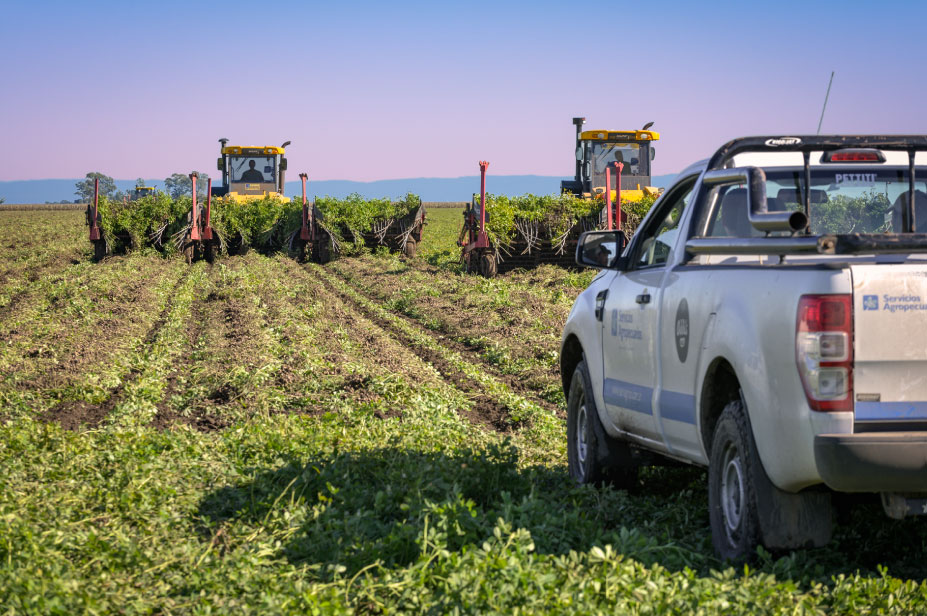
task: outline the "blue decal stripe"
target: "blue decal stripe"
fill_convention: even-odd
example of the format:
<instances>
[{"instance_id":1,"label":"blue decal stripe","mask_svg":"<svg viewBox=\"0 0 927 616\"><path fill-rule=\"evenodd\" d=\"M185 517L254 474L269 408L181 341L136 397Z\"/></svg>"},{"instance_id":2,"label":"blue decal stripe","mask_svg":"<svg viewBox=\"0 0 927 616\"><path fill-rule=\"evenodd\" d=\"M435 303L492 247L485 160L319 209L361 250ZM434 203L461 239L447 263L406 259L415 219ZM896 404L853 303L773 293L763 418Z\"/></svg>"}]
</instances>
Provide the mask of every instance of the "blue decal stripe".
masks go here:
<instances>
[{"instance_id":1,"label":"blue decal stripe","mask_svg":"<svg viewBox=\"0 0 927 616\"><path fill-rule=\"evenodd\" d=\"M618 380L606 378L604 385L604 397L606 404L627 408L637 412L653 415L652 404L653 388L642 386Z\"/></svg>"},{"instance_id":2,"label":"blue decal stripe","mask_svg":"<svg viewBox=\"0 0 927 616\"><path fill-rule=\"evenodd\" d=\"M875 420L894 420L927 419L927 401L911 401L909 402L856 402L855 409L855 418L860 421Z\"/></svg>"},{"instance_id":3,"label":"blue decal stripe","mask_svg":"<svg viewBox=\"0 0 927 616\"><path fill-rule=\"evenodd\" d=\"M659 404L661 418L696 425L695 396L665 390L661 392Z\"/></svg>"}]
</instances>

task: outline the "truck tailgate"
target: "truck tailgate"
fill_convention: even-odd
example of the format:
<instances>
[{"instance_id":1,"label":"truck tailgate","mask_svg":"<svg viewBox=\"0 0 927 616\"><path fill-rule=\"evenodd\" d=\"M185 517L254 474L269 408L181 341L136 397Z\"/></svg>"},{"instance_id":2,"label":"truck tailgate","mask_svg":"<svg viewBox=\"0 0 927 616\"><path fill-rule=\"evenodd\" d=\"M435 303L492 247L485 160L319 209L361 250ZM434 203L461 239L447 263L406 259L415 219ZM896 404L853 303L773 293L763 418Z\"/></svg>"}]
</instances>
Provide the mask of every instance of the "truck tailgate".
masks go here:
<instances>
[{"instance_id":1,"label":"truck tailgate","mask_svg":"<svg viewBox=\"0 0 927 616\"><path fill-rule=\"evenodd\" d=\"M854 372L855 420L863 426L871 422L873 429L892 429L894 424L900 428L901 423L927 421L927 264L893 264L851 265L854 294Z\"/></svg>"}]
</instances>

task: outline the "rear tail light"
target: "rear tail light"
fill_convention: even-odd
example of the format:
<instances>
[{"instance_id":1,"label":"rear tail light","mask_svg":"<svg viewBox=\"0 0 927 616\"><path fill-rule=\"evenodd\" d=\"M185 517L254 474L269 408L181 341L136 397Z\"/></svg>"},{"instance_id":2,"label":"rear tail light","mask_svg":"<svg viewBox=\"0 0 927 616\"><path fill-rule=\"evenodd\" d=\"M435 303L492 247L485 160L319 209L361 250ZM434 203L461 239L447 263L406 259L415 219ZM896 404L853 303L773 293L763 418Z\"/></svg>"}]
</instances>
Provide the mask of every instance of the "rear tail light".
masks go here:
<instances>
[{"instance_id":1,"label":"rear tail light","mask_svg":"<svg viewBox=\"0 0 927 616\"><path fill-rule=\"evenodd\" d=\"M852 295L848 294L830 295L804 295L799 300L796 324L796 356L798 369L809 406L816 411L851 411L853 395L852 363L853 357Z\"/></svg>"}]
</instances>

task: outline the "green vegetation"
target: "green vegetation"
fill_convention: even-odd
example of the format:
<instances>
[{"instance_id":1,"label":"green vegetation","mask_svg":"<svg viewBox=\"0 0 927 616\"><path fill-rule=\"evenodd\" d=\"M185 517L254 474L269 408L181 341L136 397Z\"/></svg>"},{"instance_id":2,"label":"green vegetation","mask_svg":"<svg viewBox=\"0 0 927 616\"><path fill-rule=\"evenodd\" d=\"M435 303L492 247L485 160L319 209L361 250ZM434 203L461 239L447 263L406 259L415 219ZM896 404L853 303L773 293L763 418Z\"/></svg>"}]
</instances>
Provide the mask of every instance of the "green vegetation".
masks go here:
<instances>
[{"instance_id":1,"label":"green vegetation","mask_svg":"<svg viewBox=\"0 0 927 616\"><path fill-rule=\"evenodd\" d=\"M814 233L875 233L890 232L892 228L892 203L885 194L874 191L856 198L845 195L833 195L827 202L811 204L811 228Z\"/></svg>"},{"instance_id":2,"label":"green vegetation","mask_svg":"<svg viewBox=\"0 0 927 616\"><path fill-rule=\"evenodd\" d=\"M295 201L285 202L272 198L265 198L246 201L237 201L229 199L214 199L211 208L211 224L217 233L224 249L232 242L237 246L250 246L264 250L286 249L289 237L300 228L302 205Z\"/></svg>"},{"instance_id":3,"label":"green vegetation","mask_svg":"<svg viewBox=\"0 0 927 616\"><path fill-rule=\"evenodd\" d=\"M364 245L363 234L374 232L378 227L386 225L411 213L421 205L421 198L410 193L394 202L387 198L375 199L367 199L356 192L343 199L327 196L315 198L315 205L321 213L324 226L334 236L337 243L345 249L350 243L355 251Z\"/></svg>"},{"instance_id":4,"label":"green vegetation","mask_svg":"<svg viewBox=\"0 0 927 616\"><path fill-rule=\"evenodd\" d=\"M505 249L517 240L533 243L540 240L550 240L556 243L564 238L585 219L591 228L598 224L598 217L604 206L604 201L581 199L569 194L540 196L529 194L516 197L487 194L486 198L489 217L486 226L487 233L495 246ZM655 197L648 197L638 202L623 202L622 207L628 218L626 231L631 234L655 201Z\"/></svg>"},{"instance_id":5,"label":"green vegetation","mask_svg":"<svg viewBox=\"0 0 927 616\"><path fill-rule=\"evenodd\" d=\"M461 210L431 210L418 260L377 253L339 259L325 266L298 264L284 255L258 253L191 266L141 250L91 263L82 212L0 212L0 420L0 609L5 613L295 613L493 613L914 614L927 612L927 586L922 562L927 536L924 520L889 521L874 498L842 501L834 542L826 548L783 554L759 553L755 566L732 568L714 559L709 538L705 472L691 467L646 468L632 491L574 485L568 478L557 354L560 330L575 297L594 274L547 267L488 279L460 274L450 257L462 221Z\"/></svg>"},{"instance_id":6,"label":"green vegetation","mask_svg":"<svg viewBox=\"0 0 927 616\"><path fill-rule=\"evenodd\" d=\"M115 251L129 247L136 249L151 246L164 250L169 253L176 252L176 243L169 240L187 225L186 216L192 209L192 197L181 197L173 200L164 192L155 192L155 194L143 197L135 201L125 201L104 196L99 197L98 208L100 216L100 227L109 246Z\"/></svg>"}]
</instances>

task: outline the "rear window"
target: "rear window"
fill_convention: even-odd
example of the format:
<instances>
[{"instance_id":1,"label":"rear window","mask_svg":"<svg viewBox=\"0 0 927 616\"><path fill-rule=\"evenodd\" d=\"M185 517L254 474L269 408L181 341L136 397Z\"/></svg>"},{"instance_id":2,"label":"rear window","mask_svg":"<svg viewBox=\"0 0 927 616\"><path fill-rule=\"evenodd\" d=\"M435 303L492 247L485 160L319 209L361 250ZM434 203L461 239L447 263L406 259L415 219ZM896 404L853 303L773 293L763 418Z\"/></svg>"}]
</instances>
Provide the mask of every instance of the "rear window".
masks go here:
<instances>
[{"instance_id":1,"label":"rear window","mask_svg":"<svg viewBox=\"0 0 927 616\"><path fill-rule=\"evenodd\" d=\"M909 186L907 168L864 168L857 165L848 168L813 167L811 178L810 231L815 234L834 233L900 233L902 229L901 211L907 204ZM720 187L720 207L710 228L712 236L756 237L764 234L752 228L747 219L746 189L736 186ZM804 169L770 169L766 171L768 207L769 211L788 211L800 209L804 191ZM927 234L927 169L919 169L914 175L926 178L915 183L915 232Z\"/></svg>"}]
</instances>

